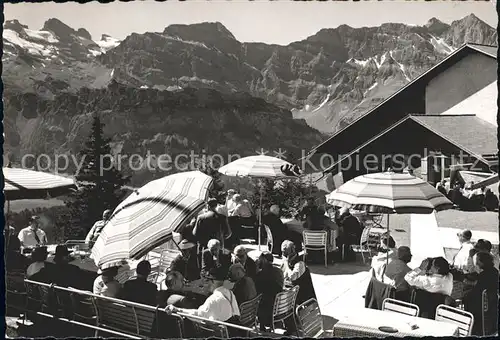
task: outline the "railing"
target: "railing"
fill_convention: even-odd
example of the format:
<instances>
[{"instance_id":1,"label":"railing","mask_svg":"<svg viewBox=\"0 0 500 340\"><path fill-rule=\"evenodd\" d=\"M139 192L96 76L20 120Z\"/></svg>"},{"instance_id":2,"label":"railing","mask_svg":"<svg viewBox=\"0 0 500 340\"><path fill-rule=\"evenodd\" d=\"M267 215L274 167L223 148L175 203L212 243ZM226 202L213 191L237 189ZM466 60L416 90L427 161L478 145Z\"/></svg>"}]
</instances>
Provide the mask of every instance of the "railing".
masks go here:
<instances>
[{"instance_id":1,"label":"railing","mask_svg":"<svg viewBox=\"0 0 500 340\"><path fill-rule=\"evenodd\" d=\"M115 335L120 337L124 337L132 339L141 339L145 336L134 335L117 330L112 329L99 326L99 312L96 301L99 300L104 300L134 309L134 314L136 309L146 310L152 312L169 314L163 309L159 308L114 298L106 297L94 294L90 292L70 288L60 287L52 284L48 284L26 279L23 281L28 284L37 285L41 287L45 287L57 291L62 291L71 294L77 294L83 297L91 298L96 310L96 325L79 321L66 317L61 317L57 315L53 315L44 311L34 310L29 311L35 313L38 315L58 320L64 322L101 332ZM214 324L246 332L253 335L267 335L264 333L259 331L255 328L251 328L230 323L205 318L187 313L179 312L175 312L170 314L176 318L189 319L195 321L199 321L211 324ZM266 334L269 335L275 335L273 334Z\"/></svg>"}]
</instances>

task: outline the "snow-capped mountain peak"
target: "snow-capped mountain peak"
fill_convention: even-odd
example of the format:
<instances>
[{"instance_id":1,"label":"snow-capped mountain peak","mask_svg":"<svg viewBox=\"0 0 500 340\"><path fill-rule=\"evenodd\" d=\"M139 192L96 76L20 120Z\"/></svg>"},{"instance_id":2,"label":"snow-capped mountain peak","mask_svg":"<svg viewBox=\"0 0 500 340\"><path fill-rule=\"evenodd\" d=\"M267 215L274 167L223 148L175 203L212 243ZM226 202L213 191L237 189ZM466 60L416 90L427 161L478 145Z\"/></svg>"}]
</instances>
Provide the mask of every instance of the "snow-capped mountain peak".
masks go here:
<instances>
[{"instance_id":1,"label":"snow-capped mountain peak","mask_svg":"<svg viewBox=\"0 0 500 340\"><path fill-rule=\"evenodd\" d=\"M101 49L103 53L104 53L111 49L116 47L117 46L121 43L121 40L112 37L106 34L103 34L101 38L97 43Z\"/></svg>"}]
</instances>

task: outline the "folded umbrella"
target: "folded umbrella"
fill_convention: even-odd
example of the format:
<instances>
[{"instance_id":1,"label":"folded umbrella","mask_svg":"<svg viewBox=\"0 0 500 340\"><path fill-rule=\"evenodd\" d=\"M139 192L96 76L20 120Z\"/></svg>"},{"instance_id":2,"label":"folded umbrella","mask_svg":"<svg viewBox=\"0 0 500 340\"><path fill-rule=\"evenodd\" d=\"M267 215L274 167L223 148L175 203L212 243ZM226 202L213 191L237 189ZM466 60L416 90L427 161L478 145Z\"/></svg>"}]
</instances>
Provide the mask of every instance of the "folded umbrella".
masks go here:
<instances>
[{"instance_id":1,"label":"folded umbrella","mask_svg":"<svg viewBox=\"0 0 500 340\"><path fill-rule=\"evenodd\" d=\"M186 224L204 207L213 178L199 171L183 172L152 181L134 192L117 207L96 241L91 256L99 267L105 268L119 264L124 260L133 259L139 259L155 248L171 239L173 232L177 231Z\"/></svg>"},{"instance_id":2,"label":"folded umbrella","mask_svg":"<svg viewBox=\"0 0 500 340\"><path fill-rule=\"evenodd\" d=\"M73 179L49 173L19 168L13 168L3 167L3 173L5 185L4 190L6 201L22 199L44 199L48 197L53 197L71 193L72 190L76 190L77 188Z\"/></svg>"}]
</instances>

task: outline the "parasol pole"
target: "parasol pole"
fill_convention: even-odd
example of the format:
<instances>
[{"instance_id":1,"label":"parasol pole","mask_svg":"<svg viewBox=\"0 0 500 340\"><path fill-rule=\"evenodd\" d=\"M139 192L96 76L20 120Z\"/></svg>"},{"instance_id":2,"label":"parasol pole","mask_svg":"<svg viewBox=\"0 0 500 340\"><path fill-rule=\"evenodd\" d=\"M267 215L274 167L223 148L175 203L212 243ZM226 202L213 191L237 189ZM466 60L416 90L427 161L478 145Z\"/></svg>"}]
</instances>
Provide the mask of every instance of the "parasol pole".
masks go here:
<instances>
[{"instance_id":1,"label":"parasol pole","mask_svg":"<svg viewBox=\"0 0 500 340\"><path fill-rule=\"evenodd\" d=\"M259 212L258 231L258 250L260 253L261 245L261 232L262 214L262 206L263 192L262 181L260 181L260 186L259 184L260 192Z\"/></svg>"}]
</instances>

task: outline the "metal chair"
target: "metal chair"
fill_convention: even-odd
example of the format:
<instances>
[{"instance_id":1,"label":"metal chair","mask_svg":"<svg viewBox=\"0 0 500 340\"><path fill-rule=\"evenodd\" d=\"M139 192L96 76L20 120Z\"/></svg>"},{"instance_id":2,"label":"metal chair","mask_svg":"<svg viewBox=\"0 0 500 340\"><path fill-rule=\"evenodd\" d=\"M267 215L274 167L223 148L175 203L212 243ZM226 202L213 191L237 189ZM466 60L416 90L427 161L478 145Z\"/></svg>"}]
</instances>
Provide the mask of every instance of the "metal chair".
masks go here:
<instances>
[{"instance_id":1,"label":"metal chair","mask_svg":"<svg viewBox=\"0 0 500 340\"><path fill-rule=\"evenodd\" d=\"M331 337L331 331L324 330L323 318L317 301L316 299L310 299L299 305L296 309L296 315L298 320L299 326L299 337L316 338Z\"/></svg>"},{"instance_id":2,"label":"metal chair","mask_svg":"<svg viewBox=\"0 0 500 340\"><path fill-rule=\"evenodd\" d=\"M89 251L90 249L89 244L86 243L85 240L68 240L63 244L65 245L69 248L74 248L72 247L78 246L80 251Z\"/></svg>"},{"instance_id":3,"label":"metal chair","mask_svg":"<svg viewBox=\"0 0 500 340\"><path fill-rule=\"evenodd\" d=\"M274 243L273 238L273 236L270 228L266 225L264 225L264 228L266 233L266 237L267 243L266 241L268 248L269 252L272 252Z\"/></svg>"},{"instance_id":4,"label":"metal chair","mask_svg":"<svg viewBox=\"0 0 500 340\"><path fill-rule=\"evenodd\" d=\"M203 321L196 319L187 318L193 323L196 333L197 337L209 339L207 338L216 338L229 339L229 333L227 327L224 325L219 324L207 321Z\"/></svg>"},{"instance_id":5,"label":"metal chair","mask_svg":"<svg viewBox=\"0 0 500 340\"><path fill-rule=\"evenodd\" d=\"M275 331L275 327L276 323L281 322L285 328L285 320L292 318L296 328L297 326L294 313L295 302L300 288L299 286L295 286L290 289L277 294L274 303L271 323L272 331Z\"/></svg>"},{"instance_id":6,"label":"metal chair","mask_svg":"<svg viewBox=\"0 0 500 340\"><path fill-rule=\"evenodd\" d=\"M259 294L258 296L251 300L247 301L243 303L239 306L240 312L240 324L245 327L254 328L256 325L256 321L258 308L263 294Z\"/></svg>"},{"instance_id":7,"label":"metal chair","mask_svg":"<svg viewBox=\"0 0 500 340\"><path fill-rule=\"evenodd\" d=\"M157 284L165 280L166 276L166 271L169 269L172 262L176 257L180 255L182 256L182 252L179 250L166 249L162 251L157 270L157 274L156 279L154 283Z\"/></svg>"},{"instance_id":8,"label":"metal chair","mask_svg":"<svg viewBox=\"0 0 500 340\"><path fill-rule=\"evenodd\" d=\"M311 231L303 230L304 249L303 260L306 261L307 250L316 251L324 251L325 268L327 265L327 256L328 252L327 247L327 241L328 233L325 231Z\"/></svg>"},{"instance_id":9,"label":"metal chair","mask_svg":"<svg viewBox=\"0 0 500 340\"><path fill-rule=\"evenodd\" d=\"M459 337L466 337L471 335L474 322L474 316L469 312L464 311L456 308L443 305L439 305L436 309L436 313L435 320L454 324L459 328Z\"/></svg>"},{"instance_id":10,"label":"metal chair","mask_svg":"<svg viewBox=\"0 0 500 340\"><path fill-rule=\"evenodd\" d=\"M390 298L386 298L383 302L382 307L382 311L388 311L415 317L418 317L420 310L417 305L405 302Z\"/></svg>"},{"instance_id":11,"label":"metal chair","mask_svg":"<svg viewBox=\"0 0 500 340\"><path fill-rule=\"evenodd\" d=\"M488 297L488 291L483 289L482 296L482 308L481 312L482 330L482 336L490 336L497 332L498 332L498 325L497 316L498 310L494 300L490 298L494 295L497 299L499 298L498 293L492 293L490 297Z\"/></svg>"}]
</instances>

